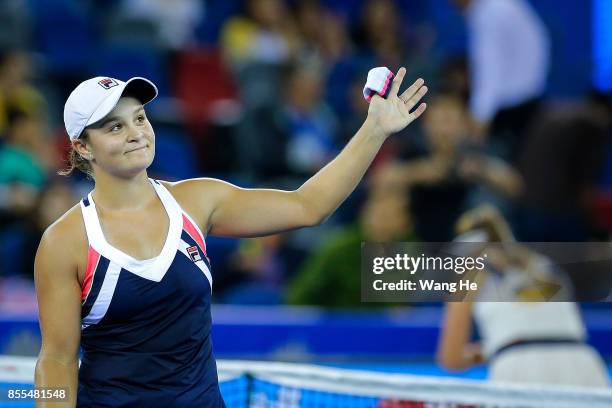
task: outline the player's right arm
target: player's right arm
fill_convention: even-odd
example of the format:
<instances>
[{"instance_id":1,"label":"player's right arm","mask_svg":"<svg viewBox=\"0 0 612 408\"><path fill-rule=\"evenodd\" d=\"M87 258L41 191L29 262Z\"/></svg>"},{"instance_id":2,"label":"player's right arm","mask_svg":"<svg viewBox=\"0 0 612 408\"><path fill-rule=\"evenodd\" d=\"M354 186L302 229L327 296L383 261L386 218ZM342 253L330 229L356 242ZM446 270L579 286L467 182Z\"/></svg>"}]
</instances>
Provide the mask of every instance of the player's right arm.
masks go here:
<instances>
[{"instance_id":1,"label":"player's right arm","mask_svg":"<svg viewBox=\"0 0 612 408\"><path fill-rule=\"evenodd\" d=\"M41 400L37 401L37 407L76 407L78 363L80 338L80 286L78 278L77 253L80 246L74 243L74 223L65 217L48 228L41 240L35 259L35 280L39 311L39 317L42 339L42 345L35 371L35 386L40 387L61 387L67 389L69 402L61 403L48 403Z\"/></svg>"}]
</instances>

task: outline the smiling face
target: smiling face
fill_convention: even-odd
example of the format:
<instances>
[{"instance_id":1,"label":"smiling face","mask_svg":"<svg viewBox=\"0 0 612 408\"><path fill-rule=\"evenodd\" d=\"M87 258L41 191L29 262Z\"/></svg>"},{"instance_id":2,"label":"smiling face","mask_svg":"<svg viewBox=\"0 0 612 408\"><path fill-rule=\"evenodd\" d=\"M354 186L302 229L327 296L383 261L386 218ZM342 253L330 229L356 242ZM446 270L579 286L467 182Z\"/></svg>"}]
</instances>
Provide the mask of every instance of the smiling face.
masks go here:
<instances>
[{"instance_id":1,"label":"smiling face","mask_svg":"<svg viewBox=\"0 0 612 408\"><path fill-rule=\"evenodd\" d=\"M130 97L122 97L112 111L100 121L86 129L88 137L84 140L79 138L72 143L77 152L91 163L95 174L101 171L119 177L132 177L147 169L153 161L154 156L155 138L153 130L142 105L137 99Z\"/></svg>"}]
</instances>

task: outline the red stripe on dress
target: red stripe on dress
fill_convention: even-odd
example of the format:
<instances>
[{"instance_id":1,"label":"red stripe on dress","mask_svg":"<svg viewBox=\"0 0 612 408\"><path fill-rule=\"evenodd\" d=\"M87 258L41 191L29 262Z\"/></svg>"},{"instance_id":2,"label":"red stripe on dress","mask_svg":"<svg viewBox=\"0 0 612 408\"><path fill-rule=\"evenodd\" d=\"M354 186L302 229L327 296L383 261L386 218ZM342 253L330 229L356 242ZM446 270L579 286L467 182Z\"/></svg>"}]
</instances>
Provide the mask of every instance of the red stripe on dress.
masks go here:
<instances>
[{"instance_id":1,"label":"red stripe on dress","mask_svg":"<svg viewBox=\"0 0 612 408\"><path fill-rule=\"evenodd\" d=\"M186 232L197 242L204 253L205 256L207 256L206 250L206 246L203 239L202 235L198 231L191 221L183 214L183 227Z\"/></svg>"},{"instance_id":2,"label":"red stripe on dress","mask_svg":"<svg viewBox=\"0 0 612 408\"><path fill-rule=\"evenodd\" d=\"M91 288L94 273L99 261L100 254L96 251L90 246L88 252L86 272L83 283L81 297L81 301L84 301Z\"/></svg>"}]
</instances>

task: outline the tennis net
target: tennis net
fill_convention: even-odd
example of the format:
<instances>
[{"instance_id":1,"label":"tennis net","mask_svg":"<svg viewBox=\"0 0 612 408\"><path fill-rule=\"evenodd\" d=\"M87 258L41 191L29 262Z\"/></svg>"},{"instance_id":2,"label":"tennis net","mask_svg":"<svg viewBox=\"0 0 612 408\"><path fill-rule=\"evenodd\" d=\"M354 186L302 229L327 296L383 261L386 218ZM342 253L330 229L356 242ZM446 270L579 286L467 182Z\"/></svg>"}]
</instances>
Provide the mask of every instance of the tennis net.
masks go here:
<instances>
[{"instance_id":1,"label":"tennis net","mask_svg":"<svg viewBox=\"0 0 612 408\"><path fill-rule=\"evenodd\" d=\"M290 363L219 360L218 367L221 391L228 408L490 408L575 408L579 407L598 408L612 408L612 391L604 389L505 384L496 384L482 381L397 374L377 373ZM0 389L10 386L32 387L35 360L31 358L0 356ZM1 399L0 407L34 407L33 403L15 405Z\"/></svg>"}]
</instances>

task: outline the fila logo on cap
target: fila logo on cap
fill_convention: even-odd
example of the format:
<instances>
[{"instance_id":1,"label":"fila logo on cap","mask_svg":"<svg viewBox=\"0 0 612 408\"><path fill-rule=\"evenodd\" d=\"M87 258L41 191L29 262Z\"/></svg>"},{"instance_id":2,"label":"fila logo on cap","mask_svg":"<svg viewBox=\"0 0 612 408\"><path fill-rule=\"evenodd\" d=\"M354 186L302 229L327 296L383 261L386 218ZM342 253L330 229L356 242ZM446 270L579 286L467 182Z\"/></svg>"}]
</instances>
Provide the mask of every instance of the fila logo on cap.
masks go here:
<instances>
[{"instance_id":1,"label":"fila logo on cap","mask_svg":"<svg viewBox=\"0 0 612 408\"><path fill-rule=\"evenodd\" d=\"M201 257L197 246L192 246L188 248L187 247L187 252L194 263L195 262L200 261L203 259Z\"/></svg>"},{"instance_id":2,"label":"fila logo on cap","mask_svg":"<svg viewBox=\"0 0 612 408\"><path fill-rule=\"evenodd\" d=\"M109 89L115 86L118 86L118 84L114 79L110 78L105 78L101 80L97 83L105 89Z\"/></svg>"}]
</instances>

